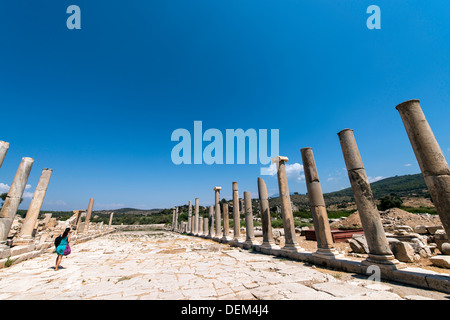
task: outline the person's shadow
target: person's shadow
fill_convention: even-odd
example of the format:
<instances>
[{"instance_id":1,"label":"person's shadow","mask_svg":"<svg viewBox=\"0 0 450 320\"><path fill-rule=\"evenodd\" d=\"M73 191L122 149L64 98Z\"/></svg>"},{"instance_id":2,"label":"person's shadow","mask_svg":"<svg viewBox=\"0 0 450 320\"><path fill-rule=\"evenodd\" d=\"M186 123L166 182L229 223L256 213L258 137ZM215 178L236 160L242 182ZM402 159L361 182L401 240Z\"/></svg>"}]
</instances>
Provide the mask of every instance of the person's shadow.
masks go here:
<instances>
[{"instance_id":1,"label":"person's shadow","mask_svg":"<svg viewBox=\"0 0 450 320\"><path fill-rule=\"evenodd\" d=\"M66 269L62 266L60 266L59 265L58 270L61 269ZM53 269L54 271L55 267L56 266L53 266L48 269Z\"/></svg>"}]
</instances>

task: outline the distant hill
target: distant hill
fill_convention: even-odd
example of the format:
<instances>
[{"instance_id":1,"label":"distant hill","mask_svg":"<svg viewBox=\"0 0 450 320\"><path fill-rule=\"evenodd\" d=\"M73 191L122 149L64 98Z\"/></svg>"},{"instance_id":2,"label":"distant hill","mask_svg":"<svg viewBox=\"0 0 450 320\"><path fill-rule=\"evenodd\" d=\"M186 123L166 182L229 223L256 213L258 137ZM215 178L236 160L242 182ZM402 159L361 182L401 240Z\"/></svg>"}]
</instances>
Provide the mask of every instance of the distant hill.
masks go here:
<instances>
[{"instance_id":1,"label":"distant hill","mask_svg":"<svg viewBox=\"0 0 450 320\"><path fill-rule=\"evenodd\" d=\"M373 194L375 198L379 198L385 195L393 193L399 196L425 195L428 191L422 174L415 174L409 175L396 176L383 179L370 184ZM335 197L346 196L353 197L353 194L351 188L347 188L342 190L334 192L324 194L324 197Z\"/></svg>"},{"instance_id":2,"label":"distant hill","mask_svg":"<svg viewBox=\"0 0 450 320\"><path fill-rule=\"evenodd\" d=\"M399 196L421 196L423 197L428 196L428 190L422 174L414 174L412 175L408 175L396 176L383 179L370 184L374 197L377 199L389 194L395 194ZM351 187L334 192L324 193L324 198L327 205L337 204L354 200L353 193ZM295 206L301 209L305 209L309 208L309 204L307 195L301 194L291 194L291 200ZM277 195L270 198L270 207L280 205L279 197Z\"/></svg>"},{"instance_id":3,"label":"distant hill","mask_svg":"<svg viewBox=\"0 0 450 320\"><path fill-rule=\"evenodd\" d=\"M122 208L120 209L108 210L104 210L94 211L93 214L104 214L114 212L114 214L131 214L146 215L150 215L158 213L159 213L164 210L162 209L146 209L126 208Z\"/></svg>"},{"instance_id":4,"label":"distant hill","mask_svg":"<svg viewBox=\"0 0 450 320\"><path fill-rule=\"evenodd\" d=\"M424 197L428 195L428 191L423 176L420 174L396 176L383 179L370 184L375 198L379 198L392 193L401 196L420 196ZM349 202L354 200L351 188L347 188L334 192L324 193L324 197L327 205L339 204L345 202ZM108 214L111 212L122 215L123 214L148 215L157 214L163 212L165 209L147 209L147 210L132 208L123 208L119 209L94 211L94 214ZM296 194L291 194L291 199L294 205L301 209L305 209L309 210L309 204L307 195L295 193ZM270 207L272 207L280 205L279 195L275 195L269 198ZM179 207L181 212L187 211L187 204Z\"/></svg>"}]
</instances>

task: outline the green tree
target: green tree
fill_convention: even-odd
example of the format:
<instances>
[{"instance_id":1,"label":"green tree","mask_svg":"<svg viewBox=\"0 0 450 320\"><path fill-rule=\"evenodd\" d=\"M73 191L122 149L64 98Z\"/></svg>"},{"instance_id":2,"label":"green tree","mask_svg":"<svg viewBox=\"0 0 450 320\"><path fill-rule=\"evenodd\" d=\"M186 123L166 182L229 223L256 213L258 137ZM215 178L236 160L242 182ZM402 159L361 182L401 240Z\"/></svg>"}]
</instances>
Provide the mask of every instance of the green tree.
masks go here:
<instances>
[{"instance_id":1,"label":"green tree","mask_svg":"<svg viewBox=\"0 0 450 320\"><path fill-rule=\"evenodd\" d=\"M402 207L400 206L404 203L403 202L400 197L399 197L394 194L390 194L392 195L387 195L381 198L380 199L379 210L383 211L391 208L398 207Z\"/></svg>"}]
</instances>

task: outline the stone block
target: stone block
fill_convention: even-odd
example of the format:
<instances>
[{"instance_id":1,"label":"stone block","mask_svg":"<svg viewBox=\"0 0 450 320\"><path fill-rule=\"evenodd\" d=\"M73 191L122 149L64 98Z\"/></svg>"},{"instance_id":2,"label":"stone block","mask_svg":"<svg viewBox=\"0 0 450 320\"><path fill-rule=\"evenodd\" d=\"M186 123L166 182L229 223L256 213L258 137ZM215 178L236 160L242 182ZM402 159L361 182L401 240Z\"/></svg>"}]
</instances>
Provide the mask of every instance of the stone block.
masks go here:
<instances>
[{"instance_id":1,"label":"stone block","mask_svg":"<svg viewBox=\"0 0 450 320\"><path fill-rule=\"evenodd\" d=\"M430 262L432 262L432 264L439 267L446 268L450 269L450 256L448 255L439 255L429 258Z\"/></svg>"},{"instance_id":2,"label":"stone block","mask_svg":"<svg viewBox=\"0 0 450 320\"><path fill-rule=\"evenodd\" d=\"M396 242L392 243L392 250L394 255L396 259L402 262L406 262L410 263L416 261L415 251L414 250L412 246L408 243L399 241L400 242Z\"/></svg>"}]
</instances>

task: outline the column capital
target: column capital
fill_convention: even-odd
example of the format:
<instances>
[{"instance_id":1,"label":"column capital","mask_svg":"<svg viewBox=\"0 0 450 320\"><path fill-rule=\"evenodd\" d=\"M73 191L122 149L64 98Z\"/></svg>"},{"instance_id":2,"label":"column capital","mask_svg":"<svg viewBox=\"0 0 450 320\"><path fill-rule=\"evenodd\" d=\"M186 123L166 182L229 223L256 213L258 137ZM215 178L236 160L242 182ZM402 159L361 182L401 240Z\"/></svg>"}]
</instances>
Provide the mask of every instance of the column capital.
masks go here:
<instances>
[{"instance_id":1,"label":"column capital","mask_svg":"<svg viewBox=\"0 0 450 320\"><path fill-rule=\"evenodd\" d=\"M213 188L213 190L218 191L222 189L222 187L219 187L217 186Z\"/></svg>"},{"instance_id":2,"label":"column capital","mask_svg":"<svg viewBox=\"0 0 450 320\"><path fill-rule=\"evenodd\" d=\"M272 163L287 162L289 161L288 157L282 156L276 156L278 157L274 157L272 160Z\"/></svg>"}]
</instances>

